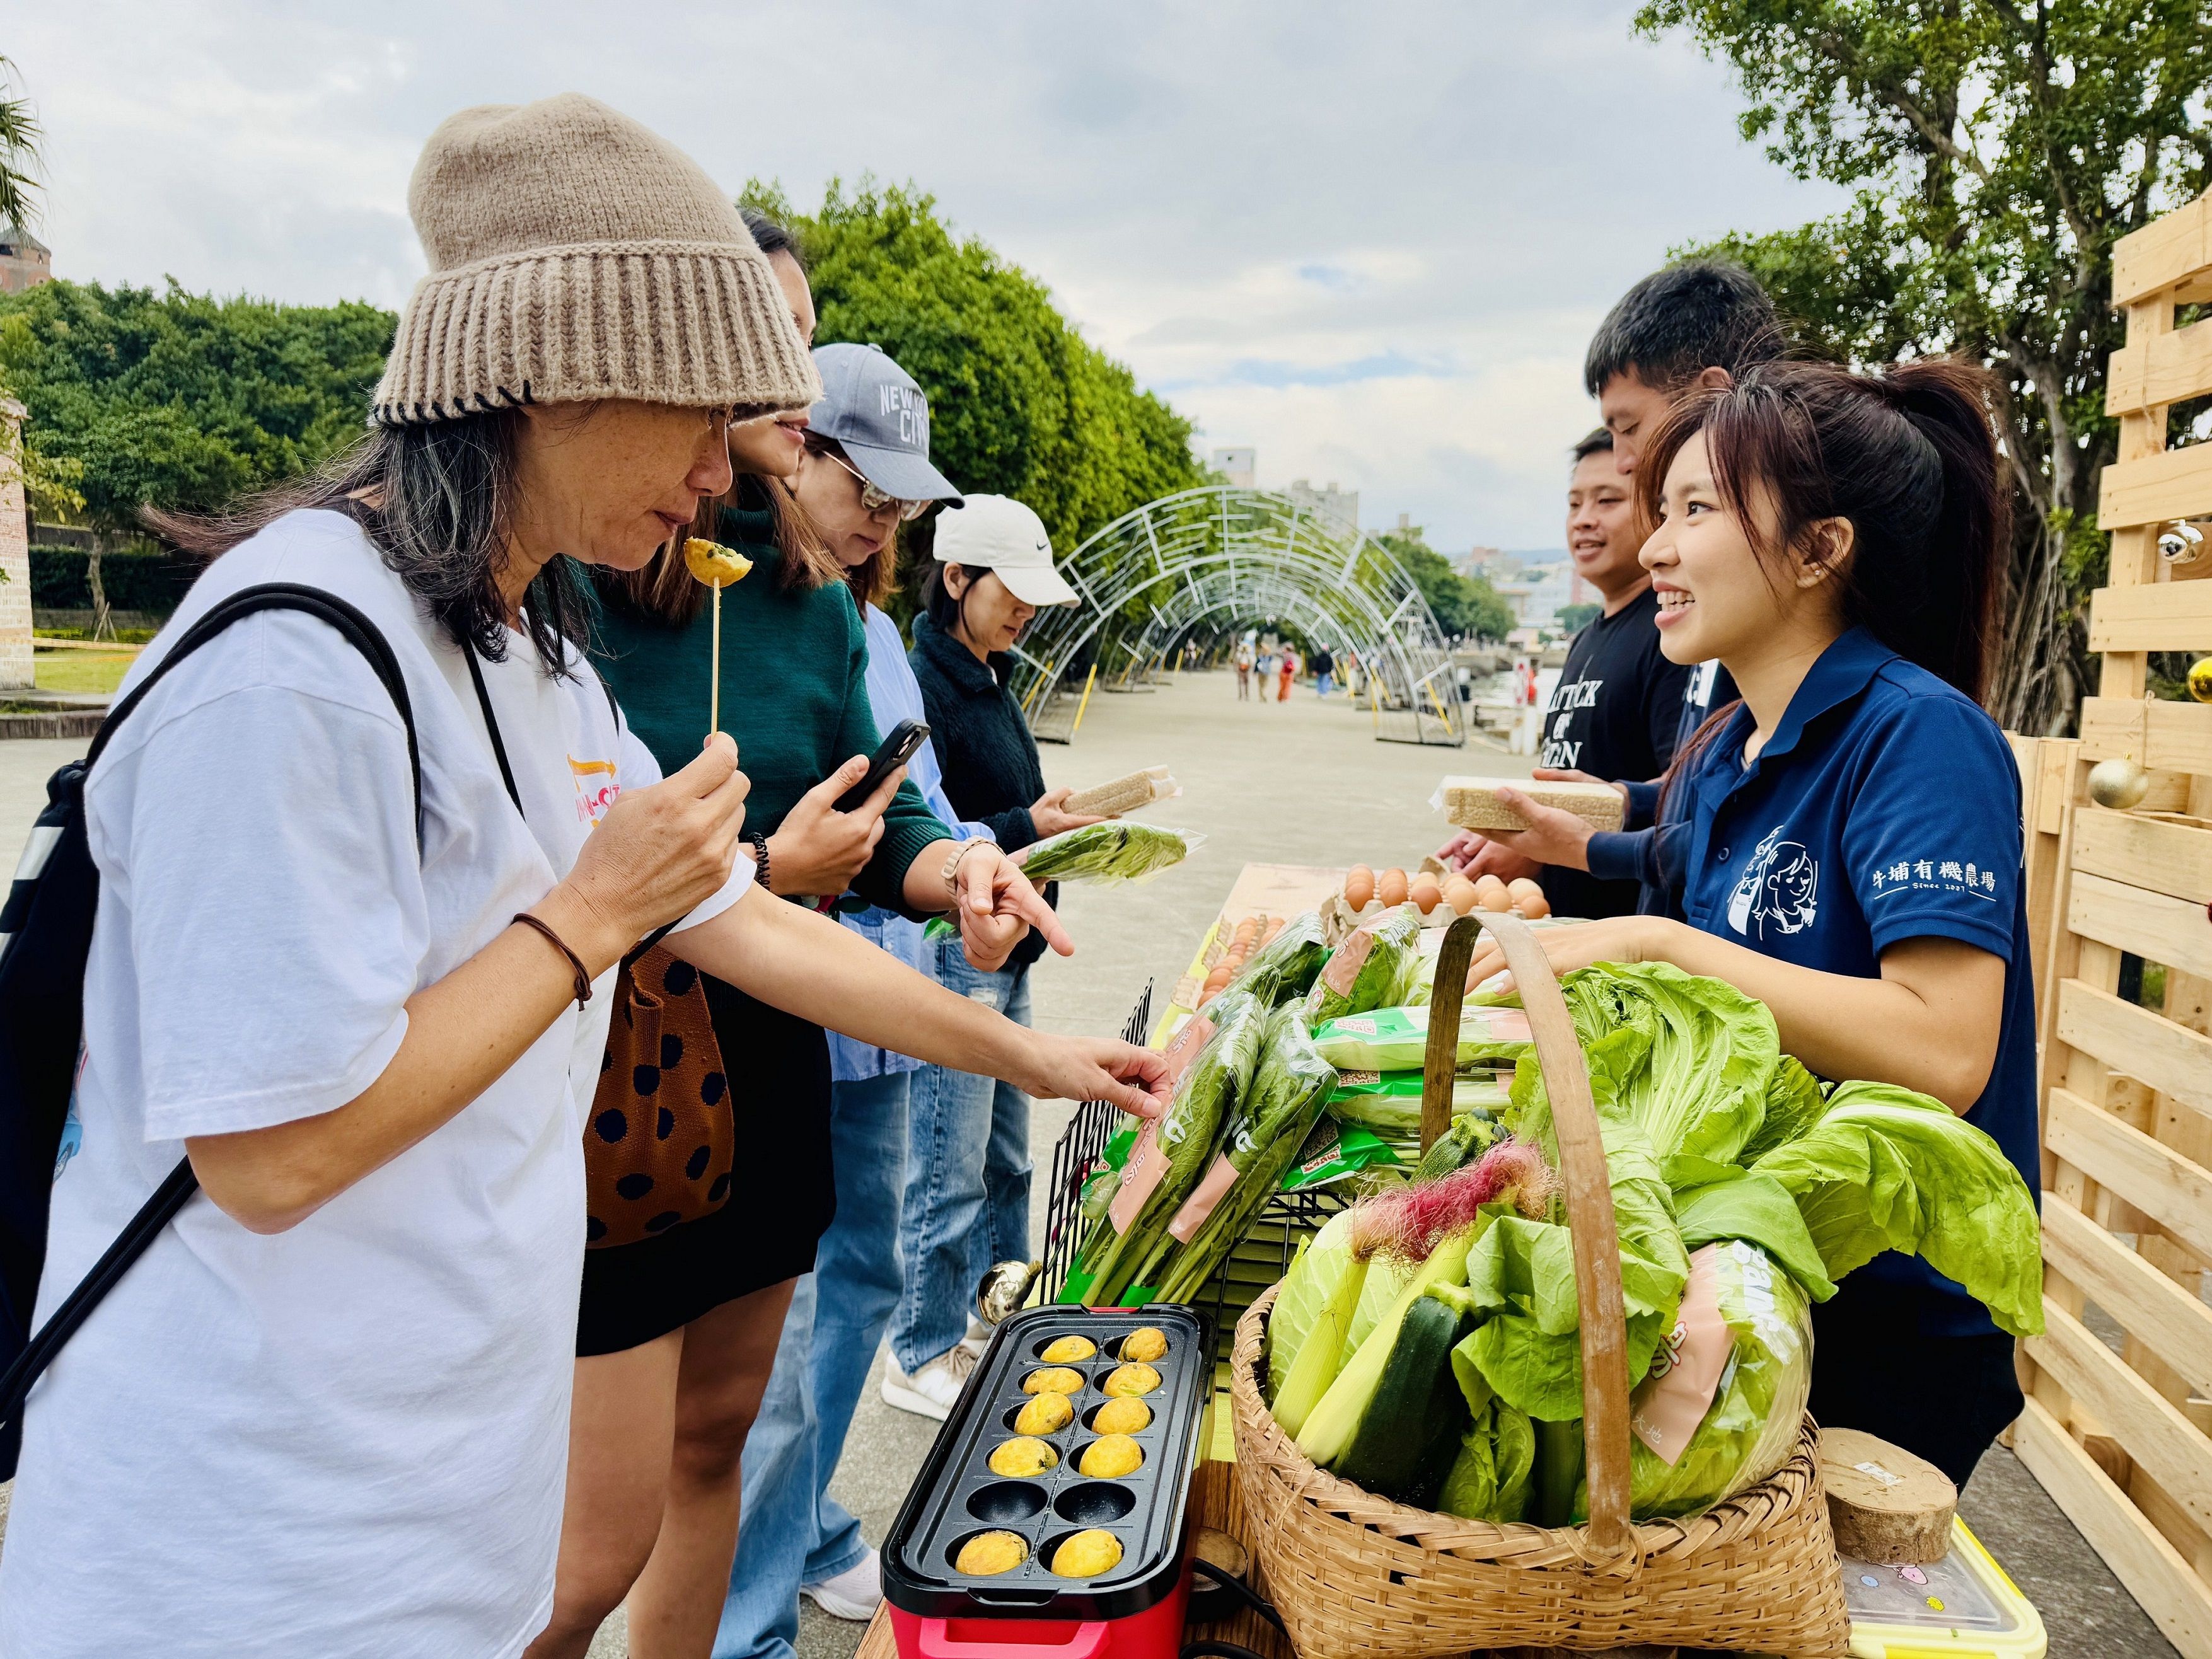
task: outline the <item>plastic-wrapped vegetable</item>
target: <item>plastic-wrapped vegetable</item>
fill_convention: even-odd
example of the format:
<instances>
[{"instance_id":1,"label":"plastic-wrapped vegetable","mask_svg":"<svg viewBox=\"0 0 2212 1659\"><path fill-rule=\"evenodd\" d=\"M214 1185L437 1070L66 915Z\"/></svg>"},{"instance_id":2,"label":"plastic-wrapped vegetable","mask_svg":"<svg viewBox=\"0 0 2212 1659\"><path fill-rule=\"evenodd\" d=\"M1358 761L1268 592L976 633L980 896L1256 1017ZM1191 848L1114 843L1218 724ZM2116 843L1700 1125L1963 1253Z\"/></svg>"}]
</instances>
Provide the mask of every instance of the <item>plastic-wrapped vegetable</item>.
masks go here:
<instances>
[{"instance_id":1,"label":"plastic-wrapped vegetable","mask_svg":"<svg viewBox=\"0 0 2212 1659\"><path fill-rule=\"evenodd\" d=\"M1223 993L1224 996L1242 990L1271 1005L1294 1000L1306 994L1329 954L1322 918L1317 911L1307 911L1290 919L1267 943L1252 953Z\"/></svg>"},{"instance_id":2,"label":"plastic-wrapped vegetable","mask_svg":"<svg viewBox=\"0 0 2212 1659\"><path fill-rule=\"evenodd\" d=\"M1668 1351L1672 1363L1668 1376L1655 1373L1635 1394L1631 1469L1631 1513L1637 1519L1694 1515L1771 1475L1789 1459L1796 1442L1809 1391L1813 1348L1808 1304L1793 1281L1752 1244L1730 1240L1700 1250L1690 1294L1684 1298L1683 1327L1688 1327L1710 1291L1725 1352L1708 1360L1721 1373L1706 1409L1671 1462L1651 1449L1657 1398L1673 1378L1691 1371L1697 1363L1688 1331L1680 1328ZM1577 1493L1574 1519L1587 1518L1587 1489Z\"/></svg>"},{"instance_id":3,"label":"plastic-wrapped vegetable","mask_svg":"<svg viewBox=\"0 0 2212 1659\"><path fill-rule=\"evenodd\" d=\"M1421 928L1418 911L1401 906L1356 928L1328 958L1309 994L1305 1013L1310 1025L1398 1003L1413 980L1419 961L1419 942Z\"/></svg>"},{"instance_id":4,"label":"plastic-wrapped vegetable","mask_svg":"<svg viewBox=\"0 0 2212 1659\"><path fill-rule=\"evenodd\" d=\"M1322 1022L1313 1028L1316 1043L1322 1055L1340 1072L1419 1070L1425 1063L1431 1010L1425 1006L1382 1007ZM1463 1009L1455 1064L1465 1067L1485 1060L1506 1067L1533 1054L1533 1036L1525 1014L1518 1009Z\"/></svg>"},{"instance_id":5,"label":"plastic-wrapped vegetable","mask_svg":"<svg viewBox=\"0 0 2212 1659\"><path fill-rule=\"evenodd\" d=\"M1111 882L1143 880L1179 863L1205 841L1204 836L1134 821L1110 820L1068 830L1031 845L1023 860L1024 873L1033 882L1085 880Z\"/></svg>"},{"instance_id":6,"label":"plastic-wrapped vegetable","mask_svg":"<svg viewBox=\"0 0 2212 1659\"><path fill-rule=\"evenodd\" d=\"M1270 1009L1248 997L1225 995L1208 1013L1217 1018L1216 1029L1183 1075L1149 1146L1142 1136L1130 1157L1105 1221L1087 1241L1076 1270L1088 1276L1083 1298L1095 1304L1114 1305L1133 1286L1144 1282L1139 1273L1158 1262L1169 1239L1168 1224L1208 1168L1225 1121L1231 1120L1253 1077Z\"/></svg>"},{"instance_id":7,"label":"plastic-wrapped vegetable","mask_svg":"<svg viewBox=\"0 0 2212 1659\"><path fill-rule=\"evenodd\" d=\"M1273 1194L1317 1117L1336 1074L1315 1049L1296 1005L1285 1005L1269 1016L1250 1086L1243 1091L1240 1121L1226 1133L1221 1158L1168 1229L1183 1247L1168 1260L1158 1283L1162 1301L1187 1302L1194 1299Z\"/></svg>"},{"instance_id":8,"label":"plastic-wrapped vegetable","mask_svg":"<svg viewBox=\"0 0 2212 1659\"><path fill-rule=\"evenodd\" d=\"M1341 1121L1355 1123L1394 1138L1419 1133L1424 1076L1418 1069L1389 1073L1358 1072L1341 1073L1326 1103L1328 1114ZM1509 1085L1500 1085L1487 1069L1454 1078L1450 1116L1478 1112L1494 1116L1509 1108Z\"/></svg>"}]
</instances>

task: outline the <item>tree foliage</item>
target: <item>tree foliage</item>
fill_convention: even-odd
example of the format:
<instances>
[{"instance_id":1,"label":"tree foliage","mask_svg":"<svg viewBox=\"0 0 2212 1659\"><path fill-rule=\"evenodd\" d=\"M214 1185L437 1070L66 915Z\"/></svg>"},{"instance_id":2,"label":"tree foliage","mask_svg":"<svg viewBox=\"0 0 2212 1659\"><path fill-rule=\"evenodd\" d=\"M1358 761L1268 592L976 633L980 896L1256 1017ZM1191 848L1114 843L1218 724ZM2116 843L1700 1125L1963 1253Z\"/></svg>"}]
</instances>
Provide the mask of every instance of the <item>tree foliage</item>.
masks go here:
<instances>
[{"instance_id":1,"label":"tree foliage","mask_svg":"<svg viewBox=\"0 0 2212 1659\"><path fill-rule=\"evenodd\" d=\"M1374 534L1368 538L1396 557L1423 594L1445 635L1495 641L1502 640L1516 624L1511 609L1484 577L1463 574L1427 544L1422 526Z\"/></svg>"},{"instance_id":2,"label":"tree foliage","mask_svg":"<svg viewBox=\"0 0 2212 1659\"><path fill-rule=\"evenodd\" d=\"M314 307L190 295L172 283L166 292L55 281L0 300L0 380L28 408L27 445L50 477L59 472L92 524L115 532L134 527L143 506L212 509L241 491L281 481L310 469L362 431L369 398L396 326L392 314L359 302Z\"/></svg>"},{"instance_id":3,"label":"tree foliage","mask_svg":"<svg viewBox=\"0 0 2212 1659\"><path fill-rule=\"evenodd\" d=\"M975 238L957 239L926 193L865 181L851 192L833 180L817 211L798 214L774 185L751 185L744 199L792 228L806 257L819 318L817 341L878 343L917 380L930 401L932 459L962 489L1015 496L1039 513L1061 556L1118 516L1152 500L1206 481L1188 445L1192 425L1153 394L1139 390L1129 370L1091 345L1054 307L1046 287Z\"/></svg>"},{"instance_id":4,"label":"tree foliage","mask_svg":"<svg viewBox=\"0 0 2212 1659\"><path fill-rule=\"evenodd\" d=\"M2110 304L2113 243L2212 184L2212 35L2199 0L1645 0L1636 26L1650 37L1679 30L1731 68L1748 100L1740 128L1796 175L1846 186L1853 203L1838 216L1768 236L1735 236L1711 249L1743 259L1817 346L1860 364L1954 351L1987 363L2002 380L2000 419L2020 505L1993 713L2021 731L2057 730L2073 719L2087 665L2084 600L2105 568L2105 541L2093 531L2100 471L2115 459L2116 425L2103 411L2106 357L2124 338Z\"/></svg>"}]
</instances>

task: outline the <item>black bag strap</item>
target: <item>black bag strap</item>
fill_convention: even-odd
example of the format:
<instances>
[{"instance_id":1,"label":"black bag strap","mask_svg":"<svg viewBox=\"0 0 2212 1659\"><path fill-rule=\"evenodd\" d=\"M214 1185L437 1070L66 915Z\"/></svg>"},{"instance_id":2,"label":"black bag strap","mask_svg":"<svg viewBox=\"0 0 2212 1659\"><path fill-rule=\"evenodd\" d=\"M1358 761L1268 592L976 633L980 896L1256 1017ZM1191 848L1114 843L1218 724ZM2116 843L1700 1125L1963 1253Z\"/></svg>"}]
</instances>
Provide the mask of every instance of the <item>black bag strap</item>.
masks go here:
<instances>
[{"instance_id":1,"label":"black bag strap","mask_svg":"<svg viewBox=\"0 0 2212 1659\"><path fill-rule=\"evenodd\" d=\"M410 698L397 657L380 629L358 608L323 589L290 583L269 583L244 588L213 605L195 622L139 684L105 717L82 765L86 778L115 732L164 675L239 619L265 610L294 610L314 616L336 629L365 657L392 698L406 732L412 779L418 848L423 834L422 781L418 739ZM182 1158L0 1378L0 1425L15 1423L29 1390L74 1333L178 1212L199 1184L188 1156Z\"/></svg>"}]
</instances>

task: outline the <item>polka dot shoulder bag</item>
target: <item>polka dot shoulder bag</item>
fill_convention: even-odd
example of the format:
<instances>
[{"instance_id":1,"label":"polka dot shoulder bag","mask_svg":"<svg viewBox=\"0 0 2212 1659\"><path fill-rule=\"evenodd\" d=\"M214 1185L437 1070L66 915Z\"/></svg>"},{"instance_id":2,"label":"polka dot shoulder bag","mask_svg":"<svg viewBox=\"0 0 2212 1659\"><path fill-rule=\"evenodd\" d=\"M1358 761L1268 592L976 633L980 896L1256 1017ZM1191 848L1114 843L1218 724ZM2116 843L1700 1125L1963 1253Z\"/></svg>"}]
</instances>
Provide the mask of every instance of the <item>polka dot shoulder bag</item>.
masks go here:
<instances>
[{"instance_id":1,"label":"polka dot shoulder bag","mask_svg":"<svg viewBox=\"0 0 2212 1659\"><path fill-rule=\"evenodd\" d=\"M712 1212L726 1202L732 1184L735 1132L726 1073L698 971L658 944L623 961L617 977L608 1043L584 1138L587 1187L587 1247L604 1248L637 1243Z\"/></svg>"}]
</instances>

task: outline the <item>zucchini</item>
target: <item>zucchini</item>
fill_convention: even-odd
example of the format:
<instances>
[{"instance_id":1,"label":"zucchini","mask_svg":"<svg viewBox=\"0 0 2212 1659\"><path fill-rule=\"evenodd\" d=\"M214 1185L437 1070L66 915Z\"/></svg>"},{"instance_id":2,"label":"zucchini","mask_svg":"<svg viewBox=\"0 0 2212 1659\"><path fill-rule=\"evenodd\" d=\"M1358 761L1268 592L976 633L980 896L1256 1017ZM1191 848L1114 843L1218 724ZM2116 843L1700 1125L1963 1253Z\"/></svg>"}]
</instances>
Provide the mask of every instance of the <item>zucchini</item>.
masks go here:
<instances>
[{"instance_id":1,"label":"zucchini","mask_svg":"<svg viewBox=\"0 0 2212 1659\"><path fill-rule=\"evenodd\" d=\"M1417 1297L1405 1314L1370 1401L1334 1472L1370 1492L1419 1508L1431 1508L1471 1417L1451 1364L1451 1351L1473 1320L1443 1299L1431 1292Z\"/></svg>"},{"instance_id":2,"label":"zucchini","mask_svg":"<svg viewBox=\"0 0 2212 1659\"><path fill-rule=\"evenodd\" d=\"M1421 1158L1411 1179L1417 1184L1434 1180L1458 1170L1480 1156L1498 1139L1498 1126L1486 1114L1469 1113L1452 1118L1444 1134Z\"/></svg>"}]
</instances>

